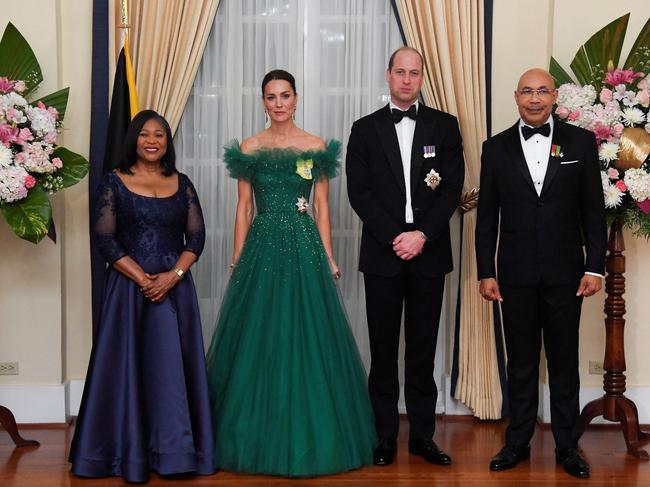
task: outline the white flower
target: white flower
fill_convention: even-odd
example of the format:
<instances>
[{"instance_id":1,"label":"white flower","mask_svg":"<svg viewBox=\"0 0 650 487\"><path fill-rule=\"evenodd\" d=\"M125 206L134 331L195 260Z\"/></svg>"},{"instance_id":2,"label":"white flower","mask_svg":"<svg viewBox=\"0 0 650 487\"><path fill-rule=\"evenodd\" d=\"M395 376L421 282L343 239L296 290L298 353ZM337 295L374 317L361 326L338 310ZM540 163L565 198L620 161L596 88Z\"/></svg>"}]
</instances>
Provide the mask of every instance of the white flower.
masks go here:
<instances>
[{"instance_id":1,"label":"white flower","mask_svg":"<svg viewBox=\"0 0 650 487\"><path fill-rule=\"evenodd\" d=\"M431 169L424 179L425 183L433 190L434 190L438 187L441 182L442 179L439 173L438 173L433 169Z\"/></svg>"},{"instance_id":2,"label":"white flower","mask_svg":"<svg viewBox=\"0 0 650 487\"><path fill-rule=\"evenodd\" d=\"M633 126L642 124L645 120L645 116L643 112L638 108L624 108L622 115L622 120L624 124L629 127L633 127Z\"/></svg>"},{"instance_id":3,"label":"white flower","mask_svg":"<svg viewBox=\"0 0 650 487\"><path fill-rule=\"evenodd\" d=\"M31 122L31 131L41 137L56 130L56 117L50 110L31 106L26 108L27 116Z\"/></svg>"},{"instance_id":4,"label":"white flower","mask_svg":"<svg viewBox=\"0 0 650 487\"><path fill-rule=\"evenodd\" d=\"M643 169L639 169L631 168L626 171L623 180L628 189L629 193L635 201L644 201L650 197L650 174L646 173Z\"/></svg>"},{"instance_id":5,"label":"white flower","mask_svg":"<svg viewBox=\"0 0 650 487\"><path fill-rule=\"evenodd\" d=\"M13 154L11 150L0 143L0 168L7 168L13 165Z\"/></svg>"},{"instance_id":6,"label":"white flower","mask_svg":"<svg viewBox=\"0 0 650 487\"><path fill-rule=\"evenodd\" d=\"M26 198L28 194L28 190L25 186L25 181L29 175L23 168L14 166L12 167L0 167L0 202L9 203Z\"/></svg>"},{"instance_id":7,"label":"white flower","mask_svg":"<svg viewBox=\"0 0 650 487\"><path fill-rule=\"evenodd\" d=\"M599 145L599 158L600 160L608 163L617 160L617 156L619 151L619 144L610 142L606 142Z\"/></svg>"},{"instance_id":8,"label":"white flower","mask_svg":"<svg viewBox=\"0 0 650 487\"><path fill-rule=\"evenodd\" d=\"M571 112L580 107L591 106L596 101L597 95L595 88L593 86L589 85L582 87L572 83L568 83L560 86L558 93L557 105L567 107Z\"/></svg>"},{"instance_id":9,"label":"white flower","mask_svg":"<svg viewBox=\"0 0 650 487\"><path fill-rule=\"evenodd\" d=\"M310 205L309 204L307 199L302 196L297 199L296 205L300 213L306 213L308 210Z\"/></svg>"},{"instance_id":10,"label":"white flower","mask_svg":"<svg viewBox=\"0 0 650 487\"><path fill-rule=\"evenodd\" d=\"M610 177L606 171L600 171L601 177L601 182L604 194L606 192L608 188L611 184L610 181Z\"/></svg>"},{"instance_id":11,"label":"white flower","mask_svg":"<svg viewBox=\"0 0 650 487\"><path fill-rule=\"evenodd\" d=\"M623 193L614 185L609 184L604 192L605 206L607 208L614 208L620 205L622 201Z\"/></svg>"}]
</instances>

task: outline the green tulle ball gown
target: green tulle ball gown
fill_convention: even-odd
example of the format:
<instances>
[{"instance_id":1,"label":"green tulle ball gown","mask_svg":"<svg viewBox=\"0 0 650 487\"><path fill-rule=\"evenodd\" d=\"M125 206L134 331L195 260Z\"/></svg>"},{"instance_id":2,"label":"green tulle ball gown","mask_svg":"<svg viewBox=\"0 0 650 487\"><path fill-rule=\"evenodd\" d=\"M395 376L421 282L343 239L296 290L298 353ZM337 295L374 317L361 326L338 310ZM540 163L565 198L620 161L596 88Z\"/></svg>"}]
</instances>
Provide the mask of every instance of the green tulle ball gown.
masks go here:
<instances>
[{"instance_id":1,"label":"green tulle ball gown","mask_svg":"<svg viewBox=\"0 0 650 487\"><path fill-rule=\"evenodd\" d=\"M216 441L216 466L229 471L300 477L324 475L345 471L371 464L376 438L373 414L367 391L366 375L315 224L308 212L304 212L304 201L308 200L315 180L336 175L340 146L339 141L330 141L325 150L263 149L250 154L242 153L236 141L225 148L225 161L232 177L251 181L257 212L225 295L208 355L208 372Z\"/></svg>"}]
</instances>

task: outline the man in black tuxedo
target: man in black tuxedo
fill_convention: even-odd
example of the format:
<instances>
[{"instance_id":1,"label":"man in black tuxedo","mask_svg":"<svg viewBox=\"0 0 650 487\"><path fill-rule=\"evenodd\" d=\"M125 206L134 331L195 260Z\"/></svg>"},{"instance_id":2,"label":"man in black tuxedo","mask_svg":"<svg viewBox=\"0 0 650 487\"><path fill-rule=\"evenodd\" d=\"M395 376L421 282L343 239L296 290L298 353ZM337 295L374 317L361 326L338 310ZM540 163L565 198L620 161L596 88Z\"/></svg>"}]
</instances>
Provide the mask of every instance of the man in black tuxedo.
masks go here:
<instances>
[{"instance_id":1,"label":"man in black tuxedo","mask_svg":"<svg viewBox=\"0 0 650 487\"><path fill-rule=\"evenodd\" d=\"M391 56L386 76L391 95L391 102L379 110L356 121L352 127L347 149L346 170L350 203L363 223L359 268L364 274L371 357L369 392L373 406L379 442L374 455L375 465L388 465L394 461L399 423L398 402L400 390L398 376L398 348L403 307L405 326L405 397L410 429L409 453L423 456L430 463L449 465L452 459L433 443L437 390L433 375L435 349L446 273L452 270L449 220L458 204L464 178L464 165L461 137L456 118L446 113L426 107L418 99L423 80L423 58L414 48L402 47Z\"/></svg>"},{"instance_id":2,"label":"man in black tuxedo","mask_svg":"<svg viewBox=\"0 0 650 487\"><path fill-rule=\"evenodd\" d=\"M476 234L476 250L481 293L484 299L501 302L505 338L508 356L508 398L512 420L506 431L505 446L492 460L490 467L494 471L511 468L530 456L529 442L534 430L538 407L538 371L542 339L547 358L551 405L551 423L556 445L556 459L569 474L579 477L589 477L589 465L577 451L579 417L578 332L582 299L600 291L606 252L606 219L596 140L591 132L553 119L551 113L557 94L552 76L542 69L531 69L522 75L514 95L521 119L510 128L487 140L483 146ZM497 267L494 261L498 238Z\"/></svg>"}]
</instances>

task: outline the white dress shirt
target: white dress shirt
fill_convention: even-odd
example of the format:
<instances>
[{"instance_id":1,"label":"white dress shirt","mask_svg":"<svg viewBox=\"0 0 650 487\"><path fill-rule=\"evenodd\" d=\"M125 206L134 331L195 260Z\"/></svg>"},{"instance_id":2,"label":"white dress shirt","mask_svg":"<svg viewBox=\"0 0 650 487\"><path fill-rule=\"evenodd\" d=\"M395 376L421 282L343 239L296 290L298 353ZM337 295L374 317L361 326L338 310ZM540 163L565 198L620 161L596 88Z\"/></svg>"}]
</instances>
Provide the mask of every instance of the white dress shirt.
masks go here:
<instances>
[{"instance_id":1,"label":"white dress shirt","mask_svg":"<svg viewBox=\"0 0 650 487\"><path fill-rule=\"evenodd\" d=\"M405 116L399 123L395 124L395 128L398 140L403 170L406 194L405 219L406 223L414 223L411 195L411 155L413 139L416 122L410 118ZM403 110L391 101L389 101L389 108ZM419 103L417 100L414 104L417 110L419 107Z\"/></svg>"},{"instance_id":2,"label":"white dress shirt","mask_svg":"<svg viewBox=\"0 0 650 487\"><path fill-rule=\"evenodd\" d=\"M550 125L551 131L548 137L539 134L535 134L527 140L523 138L522 127L528 125L521 119L519 123L519 132L521 144L528 168L538 196L541 195L543 184L549 161L552 142L552 138L554 126L553 118L549 117L547 121Z\"/></svg>"},{"instance_id":3,"label":"white dress shirt","mask_svg":"<svg viewBox=\"0 0 650 487\"><path fill-rule=\"evenodd\" d=\"M519 132L521 144L526 161L536 191L539 197L542 190L550 156L554 126L554 121L551 115L547 121L551 127L551 131L548 137L536 133L526 141L522 133L522 127L526 126L533 127L520 120L519 124ZM603 278L604 276L600 274L591 272L585 272L585 274Z\"/></svg>"}]
</instances>

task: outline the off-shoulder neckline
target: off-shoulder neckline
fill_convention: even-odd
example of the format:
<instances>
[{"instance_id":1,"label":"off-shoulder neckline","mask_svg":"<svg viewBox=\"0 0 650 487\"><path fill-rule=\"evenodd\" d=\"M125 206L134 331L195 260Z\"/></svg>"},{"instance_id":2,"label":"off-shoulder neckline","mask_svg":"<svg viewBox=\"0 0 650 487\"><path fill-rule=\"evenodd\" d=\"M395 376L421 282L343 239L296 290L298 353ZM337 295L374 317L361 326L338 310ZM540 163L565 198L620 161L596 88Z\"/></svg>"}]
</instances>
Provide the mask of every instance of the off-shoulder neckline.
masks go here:
<instances>
[{"instance_id":1,"label":"off-shoulder neckline","mask_svg":"<svg viewBox=\"0 0 650 487\"><path fill-rule=\"evenodd\" d=\"M238 151L244 157L256 158L262 155L275 153L297 155L303 156L307 154L312 155L328 153L332 146L340 144L336 139L330 139L326 141L326 145L324 149L301 149L295 146L279 147L262 147L258 148L253 151L246 153L241 150L241 143L235 138L230 146Z\"/></svg>"}]
</instances>

